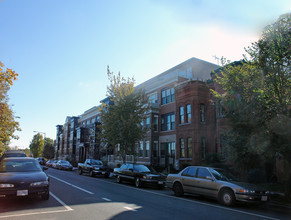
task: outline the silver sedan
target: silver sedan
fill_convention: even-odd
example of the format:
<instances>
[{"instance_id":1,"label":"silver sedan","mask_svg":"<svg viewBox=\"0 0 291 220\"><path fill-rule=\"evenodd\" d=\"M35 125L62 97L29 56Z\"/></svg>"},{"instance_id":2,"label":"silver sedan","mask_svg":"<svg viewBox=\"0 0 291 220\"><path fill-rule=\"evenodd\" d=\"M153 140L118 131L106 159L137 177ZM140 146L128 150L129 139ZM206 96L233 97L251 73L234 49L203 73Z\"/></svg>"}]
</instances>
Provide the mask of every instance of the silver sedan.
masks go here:
<instances>
[{"instance_id":1,"label":"silver sedan","mask_svg":"<svg viewBox=\"0 0 291 220\"><path fill-rule=\"evenodd\" d=\"M256 186L256 185L235 181L235 178L226 171L222 169L208 167L194 166L187 167L177 174L169 174L167 177L166 185L173 190L176 196L181 196L185 193L189 193L201 195L209 197L215 198L219 201L224 205L229 206L233 205L236 201L249 202L266 202L268 199L268 192Z\"/></svg>"}]
</instances>

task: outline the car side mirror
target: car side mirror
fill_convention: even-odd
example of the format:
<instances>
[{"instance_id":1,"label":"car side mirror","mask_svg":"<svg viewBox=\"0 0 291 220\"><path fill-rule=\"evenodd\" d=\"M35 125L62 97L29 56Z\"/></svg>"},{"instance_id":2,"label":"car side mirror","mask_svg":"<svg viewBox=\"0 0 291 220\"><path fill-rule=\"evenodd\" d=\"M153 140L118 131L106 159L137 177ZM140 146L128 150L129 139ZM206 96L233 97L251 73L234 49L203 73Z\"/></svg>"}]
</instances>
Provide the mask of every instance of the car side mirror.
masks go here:
<instances>
[{"instance_id":1,"label":"car side mirror","mask_svg":"<svg viewBox=\"0 0 291 220\"><path fill-rule=\"evenodd\" d=\"M43 172L44 171L48 169L48 167L42 167Z\"/></svg>"}]
</instances>

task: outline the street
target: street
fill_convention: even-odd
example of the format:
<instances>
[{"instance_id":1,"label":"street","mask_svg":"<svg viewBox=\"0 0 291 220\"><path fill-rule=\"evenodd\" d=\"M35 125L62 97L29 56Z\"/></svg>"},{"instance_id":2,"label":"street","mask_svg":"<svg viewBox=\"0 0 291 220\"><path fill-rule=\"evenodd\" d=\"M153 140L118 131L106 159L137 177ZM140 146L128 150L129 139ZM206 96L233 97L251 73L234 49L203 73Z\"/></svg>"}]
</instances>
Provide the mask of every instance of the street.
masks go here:
<instances>
[{"instance_id":1,"label":"street","mask_svg":"<svg viewBox=\"0 0 291 220\"><path fill-rule=\"evenodd\" d=\"M77 219L159 219L262 219L290 219L291 214L291 210L275 208L267 204L261 206L239 205L230 208L222 206L216 201L194 196L186 196L179 198L174 196L172 191L167 189L162 190L149 188L135 188L133 185L124 183L120 184L116 183L115 178L92 177L85 175L78 175L76 171L63 171L50 168L46 171L50 178L50 199L46 201L28 198L4 199L0 199L0 219L68 219L72 220Z\"/></svg>"}]
</instances>

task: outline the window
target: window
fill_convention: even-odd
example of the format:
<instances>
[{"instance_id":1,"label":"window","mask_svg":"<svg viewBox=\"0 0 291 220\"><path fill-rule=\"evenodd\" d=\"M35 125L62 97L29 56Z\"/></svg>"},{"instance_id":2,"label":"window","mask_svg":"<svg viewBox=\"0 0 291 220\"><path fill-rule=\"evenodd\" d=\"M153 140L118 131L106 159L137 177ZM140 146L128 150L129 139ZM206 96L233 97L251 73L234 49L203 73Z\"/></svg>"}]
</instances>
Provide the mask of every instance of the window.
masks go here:
<instances>
[{"instance_id":1,"label":"window","mask_svg":"<svg viewBox=\"0 0 291 220\"><path fill-rule=\"evenodd\" d=\"M175 142L169 142L168 145L168 157L176 158L175 157L175 150L176 146L175 148Z\"/></svg>"},{"instance_id":2,"label":"window","mask_svg":"<svg viewBox=\"0 0 291 220\"><path fill-rule=\"evenodd\" d=\"M89 120L88 118L87 123L86 125L89 126L90 124L90 118Z\"/></svg>"},{"instance_id":3,"label":"window","mask_svg":"<svg viewBox=\"0 0 291 220\"><path fill-rule=\"evenodd\" d=\"M158 103L158 94L156 93L152 93L154 94L149 95L148 100L149 103Z\"/></svg>"},{"instance_id":4,"label":"window","mask_svg":"<svg viewBox=\"0 0 291 220\"><path fill-rule=\"evenodd\" d=\"M158 131L158 115L154 115L154 121L153 122L154 126L153 129L154 127L154 131Z\"/></svg>"},{"instance_id":5,"label":"window","mask_svg":"<svg viewBox=\"0 0 291 220\"><path fill-rule=\"evenodd\" d=\"M175 128L175 114L173 113L168 113L170 114L165 114L161 116L161 127L162 131L167 131L176 129Z\"/></svg>"},{"instance_id":6,"label":"window","mask_svg":"<svg viewBox=\"0 0 291 220\"><path fill-rule=\"evenodd\" d=\"M182 137L180 140L180 158L184 158L185 156L185 145L184 140Z\"/></svg>"},{"instance_id":7,"label":"window","mask_svg":"<svg viewBox=\"0 0 291 220\"><path fill-rule=\"evenodd\" d=\"M100 123L101 122L101 118L99 114L97 117L97 122Z\"/></svg>"},{"instance_id":8,"label":"window","mask_svg":"<svg viewBox=\"0 0 291 220\"><path fill-rule=\"evenodd\" d=\"M206 156L206 138L204 137L202 138L201 139L201 156L202 160L204 160Z\"/></svg>"},{"instance_id":9,"label":"window","mask_svg":"<svg viewBox=\"0 0 291 220\"><path fill-rule=\"evenodd\" d=\"M181 124L185 123L184 118L184 106L180 106L179 110L180 116L179 114L180 119L179 117L179 123Z\"/></svg>"},{"instance_id":10,"label":"window","mask_svg":"<svg viewBox=\"0 0 291 220\"><path fill-rule=\"evenodd\" d=\"M189 105L186 105L186 123L190 123L191 121L191 104L187 104Z\"/></svg>"},{"instance_id":11,"label":"window","mask_svg":"<svg viewBox=\"0 0 291 220\"><path fill-rule=\"evenodd\" d=\"M146 120L146 128L149 129L150 129L150 117L147 117Z\"/></svg>"},{"instance_id":12,"label":"window","mask_svg":"<svg viewBox=\"0 0 291 220\"><path fill-rule=\"evenodd\" d=\"M200 120L201 122L205 122L205 105L204 104L200 104Z\"/></svg>"},{"instance_id":13,"label":"window","mask_svg":"<svg viewBox=\"0 0 291 220\"><path fill-rule=\"evenodd\" d=\"M92 125L94 122L95 124L95 118L94 116L91 120Z\"/></svg>"},{"instance_id":14,"label":"window","mask_svg":"<svg viewBox=\"0 0 291 220\"><path fill-rule=\"evenodd\" d=\"M170 103L175 101L175 92L174 88L170 88L168 89L164 89L161 91L162 99L162 105Z\"/></svg>"},{"instance_id":15,"label":"window","mask_svg":"<svg viewBox=\"0 0 291 220\"><path fill-rule=\"evenodd\" d=\"M197 176L198 178L202 178L211 177L211 175L209 171L205 168L199 168L198 171Z\"/></svg>"},{"instance_id":16,"label":"window","mask_svg":"<svg viewBox=\"0 0 291 220\"><path fill-rule=\"evenodd\" d=\"M146 152L145 156L148 157L150 156L150 145L149 141L146 141L146 147L145 145L146 149L145 154Z\"/></svg>"},{"instance_id":17,"label":"window","mask_svg":"<svg viewBox=\"0 0 291 220\"><path fill-rule=\"evenodd\" d=\"M196 177L196 173L197 169L196 167L188 167L183 173L182 175L185 176Z\"/></svg>"},{"instance_id":18,"label":"window","mask_svg":"<svg viewBox=\"0 0 291 220\"><path fill-rule=\"evenodd\" d=\"M143 157L143 143L141 140L139 147L139 157Z\"/></svg>"},{"instance_id":19,"label":"window","mask_svg":"<svg viewBox=\"0 0 291 220\"><path fill-rule=\"evenodd\" d=\"M192 158L192 138L187 138L187 156L188 158Z\"/></svg>"}]
</instances>

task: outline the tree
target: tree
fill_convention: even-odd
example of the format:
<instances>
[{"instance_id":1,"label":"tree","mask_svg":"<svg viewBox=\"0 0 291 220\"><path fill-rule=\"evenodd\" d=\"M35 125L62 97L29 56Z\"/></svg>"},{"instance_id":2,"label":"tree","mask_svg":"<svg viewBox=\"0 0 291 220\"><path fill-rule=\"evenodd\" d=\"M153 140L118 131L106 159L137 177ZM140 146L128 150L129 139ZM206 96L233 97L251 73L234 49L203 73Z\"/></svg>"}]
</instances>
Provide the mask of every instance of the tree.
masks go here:
<instances>
[{"instance_id":1,"label":"tree","mask_svg":"<svg viewBox=\"0 0 291 220\"><path fill-rule=\"evenodd\" d=\"M216 75L216 80L221 86L224 92L220 93L214 91L214 95L220 100L222 105L226 112L225 116L228 120L230 128L227 132L228 139L228 143L232 152L232 157L237 164L247 169L259 167L260 161L267 162L274 161L279 154L290 166L291 160L291 138L290 134L291 126L291 73L290 69L291 47L291 14L286 14L281 16L274 24L270 25L265 28L259 41L252 44L246 51L250 55L250 59L242 62L238 62L227 65L220 69L220 73ZM290 195L290 181L289 169L285 169L285 175L288 179L286 185L286 195Z\"/></svg>"},{"instance_id":2,"label":"tree","mask_svg":"<svg viewBox=\"0 0 291 220\"><path fill-rule=\"evenodd\" d=\"M35 157L41 157L43 152L44 146L44 140L41 134L40 133L36 133L38 134L34 135L33 140L31 142L29 147L31 152L34 158Z\"/></svg>"},{"instance_id":3,"label":"tree","mask_svg":"<svg viewBox=\"0 0 291 220\"><path fill-rule=\"evenodd\" d=\"M45 138L44 140L44 144L43 153L42 152L43 157L47 159L51 159L54 158L55 151L54 147L54 143L53 139L49 138Z\"/></svg>"},{"instance_id":4,"label":"tree","mask_svg":"<svg viewBox=\"0 0 291 220\"><path fill-rule=\"evenodd\" d=\"M19 123L15 120L14 112L13 112L11 107L8 103L9 99L8 94L8 92L13 83L17 78L18 74L8 68L4 69L4 65L0 60L0 153L8 148L9 143L11 139L18 139L18 138L15 134L14 135L15 131L20 131Z\"/></svg>"},{"instance_id":5,"label":"tree","mask_svg":"<svg viewBox=\"0 0 291 220\"><path fill-rule=\"evenodd\" d=\"M102 122L100 126L101 131L100 136L103 142L107 143L112 146L118 146L118 152L121 156L124 162L127 155L136 155L137 151L136 147L136 143L142 139L146 131L144 127L140 125L144 119L146 110L147 112L146 100L143 92L134 90L134 80L133 78L125 80L119 73L116 77L107 67L107 73L110 84L107 88L107 97L115 104L111 105L107 105L103 104L101 108L101 114Z\"/></svg>"}]
</instances>

